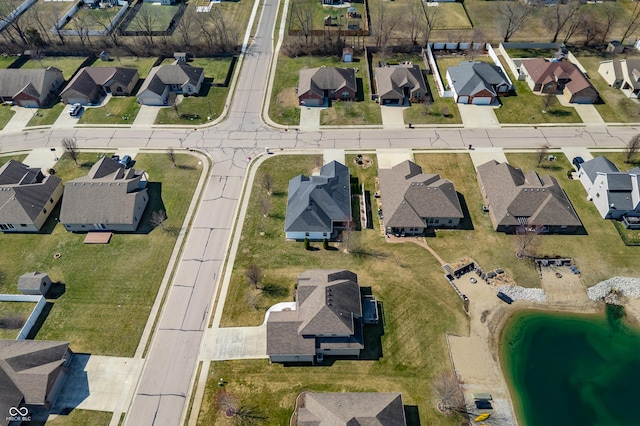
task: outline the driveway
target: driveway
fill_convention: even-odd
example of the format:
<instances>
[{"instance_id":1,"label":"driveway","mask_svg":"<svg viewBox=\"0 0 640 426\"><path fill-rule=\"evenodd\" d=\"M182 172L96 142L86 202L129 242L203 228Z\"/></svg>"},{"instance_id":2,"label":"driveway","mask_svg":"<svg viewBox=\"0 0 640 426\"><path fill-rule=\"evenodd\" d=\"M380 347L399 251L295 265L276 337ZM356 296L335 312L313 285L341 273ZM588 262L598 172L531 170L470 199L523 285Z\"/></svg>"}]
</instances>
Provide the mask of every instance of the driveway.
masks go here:
<instances>
[{"instance_id":1,"label":"driveway","mask_svg":"<svg viewBox=\"0 0 640 426\"><path fill-rule=\"evenodd\" d=\"M78 124L79 118L85 113L85 108L83 108L80 114L74 117L69 114L69 107L66 105L62 112L56 120L52 127L53 128L68 128L73 127Z\"/></svg>"},{"instance_id":2,"label":"driveway","mask_svg":"<svg viewBox=\"0 0 640 426\"><path fill-rule=\"evenodd\" d=\"M28 123L34 116L38 110L35 108L27 108L16 106L12 106L11 110L16 112L7 124L2 131L7 132L12 132L21 131Z\"/></svg>"},{"instance_id":3,"label":"driveway","mask_svg":"<svg viewBox=\"0 0 640 426\"><path fill-rule=\"evenodd\" d=\"M266 323L256 327L235 327L212 329L207 329L207 334L211 333L215 333L215 345L213 349L212 360L250 359L267 358L266 347Z\"/></svg>"},{"instance_id":4,"label":"driveway","mask_svg":"<svg viewBox=\"0 0 640 426\"><path fill-rule=\"evenodd\" d=\"M495 160L501 163L508 162L506 157L502 148L475 148L471 150L470 149L469 153L475 168L477 170L478 166L486 163L492 160Z\"/></svg>"},{"instance_id":5,"label":"driveway","mask_svg":"<svg viewBox=\"0 0 640 426\"><path fill-rule=\"evenodd\" d=\"M457 104L465 128L499 128L500 124L495 114L494 107L489 105L479 105Z\"/></svg>"},{"instance_id":6,"label":"driveway","mask_svg":"<svg viewBox=\"0 0 640 426\"><path fill-rule=\"evenodd\" d=\"M22 163L34 168L40 168L44 174L48 174L48 170L55 167L56 164L59 159L64 153L63 147L53 147L51 148L33 148Z\"/></svg>"},{"instance_id":7,"label":"driveway","mask_svg":"<svg viewBox=\"0 0 640 426\"><path fill-rule=\"evenodd\" d=\"M160 107L154 106L141 105L141 107L132 125L133 126L150 126L154 124L159 111Z\"/></svg>"},{"instance_id":8,"label":"driveway","mask_svg":"<svg viewBox=\"0 0 640 426\"><path fill-rule=\"evenodd\" d=\"M385 169L389 169L396 165L401 163L407 160L414 161L413 153L411 149L385 149L383 150L377 150L376 152L378 163L378 168Z\"/></svg>"},{"instance_id":9,"label":"driveway","mask_svg":"<svg viewBox=\"0 0 640 426\"><path fill-rule=\"evenodd\" d=\"M320 126L320 117L321 111L326 108L320 107L300 107L300 130L309 131L318 130Z\"/></svg>"},{"instance_id":10,"label":"driveway","mask_svg":"<svg viewBox=\"0 0 640 426\"><path fill-rule=\"evenodd\" d=\"M562 106L574 108L580 117L583 123L588 126L606 126L605 122L597 111L594 105L588 104L580 104L570 103L562 96L558 95L557 97L558 101Z\"/></svg>"},{"instance_id":11,"label":"driveway","mask_svg":"<svg viewBox=\"0 0 640 426\"><path fill-rule=\"evenodd\" d=\"M338 162L346 165L345 158L345 149L324 149L323 152L323 164L327 164L333 161L337 161Z\"/></svg>"},{"instance_id":12,"label":"driveway","mask_svg":"<svg viewBox=\"0 0 640 426\"><path fill-rule=\"evenodd\" d=\"M405 108L398 106L380 106L382 118L383 126L386 129L404 129L405 125L404 121L403 112Z\"/></svg>"}]
</instances>

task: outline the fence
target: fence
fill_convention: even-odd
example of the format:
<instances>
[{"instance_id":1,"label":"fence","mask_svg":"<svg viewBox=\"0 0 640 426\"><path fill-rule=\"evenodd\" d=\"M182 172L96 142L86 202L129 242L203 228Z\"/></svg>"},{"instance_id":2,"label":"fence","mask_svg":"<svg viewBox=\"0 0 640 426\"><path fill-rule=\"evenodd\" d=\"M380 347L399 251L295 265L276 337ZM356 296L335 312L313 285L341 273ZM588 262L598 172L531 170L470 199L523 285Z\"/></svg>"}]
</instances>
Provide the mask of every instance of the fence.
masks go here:
<instances>
[{"instance_id":1,"label":"fence","mask_svg":"<svg viewBox=\"0 0 640 426\"><path fill-rule=\"evenodd\" d=\"M486 43L486 48L490 57L491 57L495 64L497 66L501 69L504 76L507 81L508 81L509 85L509 90L513 90L514 86L504 68L500 60L492 47L489 43Z\"/></svg>"},{"instance_id":2,"label":"fence","mask_svg":"<svg viewBox=\"0 0 640 426\"><path fill-rule=\"evenodd\" d=\"M439 96L447 98L454 96L453 91L446 91L439 73L439 70L436 63L431 48L433 44L429 43L426 49L427 59L436 84ZM442 43L443 47L444 49L444 43Z\"/></svg>"},{"instance_id":3,"label":"fence","mask_svg":"<svg viewBox=\"0 0 640 426\"><path fill-rule=\"evenodd\" d=\"M0 297L0 302L19 302L36 303L36 305L20 331L16 339L19 340L25 340L26 338L42 312L47 302L43 296L25 295L3 294Z\"/></svg>"},{"instance_id":4,"label":"fence","mask_svg":"<svg viewBox=\"0 0 640 426\"><path fill-rule=\"evenodd\" d=\"M50 29L50 32L54 34L61 34L65 36L78 36L83 32L85 36L103 36L111 33L126 13L129 7L129 3L126 1L119 0L118 3L122 8L114 17L105 29L101 30L79 29L61 29L71 21L72 16L76 14L80 7L84 4L81 0L76 4L57 22L55 26Z\"/></svg>"},{"instance_id":5,"label":"fence","mask_svg":"<svg viewBox=\"0 0 640 426\"><path fill-rule=\"evenodd\" d=\"M15 9L4 18L0 22L0 31L3 31L7 26L11 24L11 22L17 18L22 14L38 0L25 0L22 4Z\"/></svg>"}]
</instances>

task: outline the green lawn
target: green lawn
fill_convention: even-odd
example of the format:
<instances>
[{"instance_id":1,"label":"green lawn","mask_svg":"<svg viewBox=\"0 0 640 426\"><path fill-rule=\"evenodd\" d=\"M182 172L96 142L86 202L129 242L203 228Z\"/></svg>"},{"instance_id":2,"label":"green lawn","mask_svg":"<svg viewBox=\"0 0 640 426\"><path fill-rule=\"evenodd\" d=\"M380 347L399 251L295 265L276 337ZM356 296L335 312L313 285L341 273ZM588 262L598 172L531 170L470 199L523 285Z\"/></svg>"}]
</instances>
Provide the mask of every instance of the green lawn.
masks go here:
<instances>
[{"instance_id":1,"label":"green lawn","mask_svg":"<svg viewBox=\"0 0 640 426\"><path fill-rule=\"evenodd\" d=\"M117 13L121 10L120 6L104 9L80 8L74 16L72 20L67 23L63 28L67 30L71 30L83 28L90 30L104 31L106 26L114 19ZM82 24L76 25L74 22L79 22Z\"/></svg>"},{"instance_id":2,"label":"green lawn","mask_svg":"<svg viewBox=\"0 0 640 426\"><path fill-rule=\"evenodd\" d=\"M0 157L0 166L12 159L18 161L22 161L28 156L24 154L20 154L22 155L1 156ZM17 282L16 280L16 284L17 286Z\"/></svg>"},{"instance_id":3,"label":"green lawn","mask_svg":"<svg viewBox=\"0 0 640 426\"><path fill-rule=\"evenodd\" d=\"M15 56L4 56L0 55L0 69L6 69L19 57Z\"/></svg>"},{"instance_id":4,"label":"green lawn","mask_svg":"<svg viewBox=\"0 0 640 426\"><path fill-rule=\"evenodd\" d=\"M144 3L136 13L136 15L127 27L125 31L146 31L150 25L153 31L165 31L169 26L169 24L178 10L179 6L175 5L167 5L157 6L150 3Z\"/></svg>"},{"instance_id":5,"label":"green lawn","mask_svg":"<svg viewBox=\"0 0 640 426\"><path fill-rule=\"evenodd\" d=\"M425 104L415 104L403 111L405 123L420 124L461 124L462 120L459 110L453 98L443 98L438 95L437 87L434 78L433 74L428 74L426 81L433 98L432 104L427 107Z\"/></svg>"},{"instance_id":6,"label":"green lawn","mask_svg":"<svg viewBox=\"0 0 640 426\"><path fill-rule=\"evenodd\" d=\"M275 122L284 125L298 125L300 120L300 111L296 91L299 70L298 65L295 60L284 55L280 55L278 59L276 72L273 77L272 94L269 105L269 117Z\"/></svg>"},{"instance_id":7,"label":"green lawn","mask_svg":"<svg viewBox=\"0 0 640 426\"><path fill-rule=\"evenodd\" d=\"M140 109L136 96L130 96L128 97L112 97L108 103L104 106L95 108L85 108L83 113L79 121L80 124L132 124L136 116Z\"/></svg>"},{"instance_id":8,"label":"green lawn","mask_svg":"<svg viewBox=\"0 0 640 426\"><path fill-rule=\"evenodd\" d=\"M70 341L73 351L112 356L132 356L138 344L167 265L177 237L176 232L167 232L157 228L150 231L149 218L152 211L166 210L168 217L164 227L170 231L181 227L202 167L198 158L188 155L178 155L178 164L182 167L173 167L166 155L139 154L136 158L136 168L148 171L150 201L140 225L139 233L114 235L109 245L83 245L84 234L68 233L59 223L51 233L34 235L22 234L0 234L0 268L5 278L0 284L0 292L15 293L18 276L26 271L35 270L46 271L54 281L59 281L65 285L65 293L54 301L51 309L37 334L36 339ZM87 173L90 166L99 158L97 153L83 153L79 160L81 167L77 167L65 154L56 166L57 174L64 182ZM51 229L55 224L53 220L60 212L56 208L45 228ZM59 260L53 257L53 253L61 253Z\"/></svg>"},{"instance_id":9,"label":"green lawn","mask_svg":"<svg viewBox=\"0 0 640 426\"><path fill-rule=\"evenodd\" d=\"M632 100L626 97L621 90L610 87L598 72L598 68L601 61L612 59L609 57L603 56L585 56L577 58L587 71L591 82L595 86L599 93L603 103L595 104L595 107L605 122L622 122L627 123L636 122L640 122L640 105ZM640 59L640 54L630 55L628 59ZM624 57L621 55L615 55L614 58L619 59Z\"/></svg>"},{"instance_id":10,"label":"green lawn","mask_svg":"<svg viewBox=\"0 0 640 426\"><path fill-rule=\"evenodd\" d=\"M309 17L308 13L312 13L311 17L314 30L323 30L332 31L337 36L340 23L342 29L346 29L348 24L359 24L362 29L366 29L367 24L365 18L365 7L364 2L353 2L349 5L356 8L357 12L362 17L359 19L347 19L347 13L346 8L323 5L320 1L310 0L293 0L289 5L289 9L288 30L300 30L302 26L300 20L296 18L298 8L306 11L302 15L302 21L305 22ZM324 27L324 19L328 16L335 18L332 22L332 26ZM306 12L310 10L314 12Z\"/></svg>"},{"instance_id":11,"label":"green lawn","mask_svg":"<svg viewBox=\"0 0 640 426\"><path fill-rule=\"evenodd\" d=\"M11 119L15 113L13 110L11 110L10 106L2 103L0 103L0 130L4 128L6 125Z\"/></svg>"},{"instance_id":12,"label":"green lawn","mask_svg":"<svg viewBox=\"0 0 640 426\"><path fill-rule=\"evenodd\" d=\"M155 124L202 124L208 122L208 116L213 120L222 115L229 91L229 87L222 87L217 85L223 85L228 72L230 72L230 67L232 62L232 58L196 58L189 64L195 67L204 67L205 77L199 96L185 97L178 107L178 111L174 107L161 108L156 118Z\"/></svg>"},{"instance_id":13,"label":"green lawn","mask_svg":"<svg viewBox=\"0 0 640 426\"><path fill-rule=\"evenodd\" d=\"M60 415L46 422L47 425L56 426L84 426L88 425L95 426L109 426L113 414L112 412L98 411L92 411L79 409L75 409L66 415Z\"/></svg>"},{"instance_id":14,"label":"green lawn","mask_svg":"<svg viewBox=\"0 0 640 426\"><path fill-rule=\"evenodd\" d=\"M84 57L56 57L53 56L49 57L45 57L40 60L29 59L21 68L24 69L35 69L46 68L50 66L60 69L63 73L65 80L69 80L73 74L80 66L86 58Z\"/></svg>"},{"instance_id":15,"label":"green lawn","mask_svg":"<svg viewBox=\"0 0 640 426\"><path fill-rule=\"evenodd\" d=\"M31 120L28 122L27 126L39 126L52 125L57 119L64 109L66 104L59 102L51 107L38 109Z\"/></svg>"},{"instance_id":16,"label":"green lawn","mask_svg":"<svg viewBox=\"0 0 640 426\"><path fill-rule=\"evenodd\" d=\"M139 74L140 79L145 79L157 58L153 57L149 58L137 57L118 56L112 57L110 61L102 61L98 59L90 66L95 67L120 67L137 69Z\"/></svg>"},{"instance_id":17,"label":"green lawn","mask_svg":"<svg viewBox=\"0 0 640 426\"><path fill-rule=\"evenodd\" d=\"M16 339L20 331L34 308L36 304L27 302L4 302L0 301L0 339Z\"/></svg>"},{"instance_id":18,"label":"green lawn","mask_svg":"<svg viewBox=\"0 0 640 426\"><path fill-rule=\"evenodd\" d=\"M439 12L438 19L435 29L440 30L469 29L472 28L472 25L462 4L462 3L453 2L451 3L438 3Z\"/></svg>"}]
</instances>

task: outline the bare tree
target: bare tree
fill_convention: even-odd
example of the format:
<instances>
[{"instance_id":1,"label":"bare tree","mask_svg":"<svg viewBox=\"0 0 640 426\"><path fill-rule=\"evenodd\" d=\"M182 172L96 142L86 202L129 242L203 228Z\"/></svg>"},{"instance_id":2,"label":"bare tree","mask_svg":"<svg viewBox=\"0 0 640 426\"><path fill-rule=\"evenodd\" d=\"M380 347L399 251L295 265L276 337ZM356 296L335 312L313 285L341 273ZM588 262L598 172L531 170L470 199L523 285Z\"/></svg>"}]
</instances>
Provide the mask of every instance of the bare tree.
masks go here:
<instances>
[{"instance_id":1,"label":"bare tree","mask_svg":"<svg viewBox=\"0 0 640 426\"><path fill-rule=\"evenodd\" d=\"M167 219L166 211L160 210L156 211L153 211L149 220L149 223L154 227L161 227L162 230L165 230L164 225L164 223Z\"/></svg>"},{"instance_id":2,"label":"bare tree","mask_svg":"<svg viewBox=\"0 0 640 426\"><path fill-rule=\"evenodd\" d=\"M541 242L541 235L544 227L540 225L532 225L524 224L517 226L515 234L516 257L521 258L530 257L534 257Z\"/></svg>"},{"instance_id":3,"label":"bare tree","mask_svg":"<svg viewBox=\"0 0 640 426\"><path fill-rule=\"evenodd\" d=\"M585 14L584 9L579 9L576 13L571 16L565 27L565 32L564 36L563 43L568 43L571 38L579 31L584 22L584 18Z\"/></svg>"},{"instance_id":4,"label":"bare tree","mask_svg":"<svg viewBox=\"0 0 640 426\"><path fill-rule=\"evenodd\" d=\"M141 8L137 12L132 22L134 28L142 34L149 47L154 47L154 33L157 24L158 16L150 7L144 7L148 4L143 4Z\"/></svg>"},{"instance_id":5,"label":"bare tree","mask_svg":"<svg viewBox=\"0 0 640 426\"><path fill-rule=\"evenodd\" d=\"M422 39L424 48L429 44L430 36L435 27L438 25L440 16L440 8L438 7L430 6L421 1L421 5L423 10L424 17L422 33L423 39Z\"/></svg>"},{"instance_id":6,"label":"bare tree","mask_svg":"<svg viewBox=\"0 0 640 426\"><path fill-rule=\"evenodd\" d=\"M593 14L585 14L581 25L579 31L584 37L583 44L584 47L590 46L597 40L601 39L603 34L605 25L600 17Z\"/></svg>"},{"instance_id":7,"label":"bare tree","mask_svg":"<svg viewBox=\"0 0 640 426\"><path fill-rule=\"evenodd\" d=\"M36 2L26 11L29 15L29 20L33 22L39 30L39 32L45 35L47 44L51 44L51 38L49 34L49 29L45 24L47 16L49 16L49 12L43 12L40 2Z\"/></svg>"},{"instance_id":8,"label":"bare tree","mask_svg":"<svg viewBox=\"0 0 640 426\"><path fill-rule=\"evenodd\" d=\"M545 113L549 111L550 109L554 107L557 102L557 98L555 94L551 93L548 93L543 95L542 100L542 105L543 111L541 112Z\"/></svg>"},{"instance_id":9,"label":"bare tree","mask_svg":"<svg viewBox=\"0 0 640 426\"><path fill-rule=\"evenodd\" d=\"M631 138L627 144L624 151L625 155L625 163L631 163L633 159L640 150L640 134L637 134Z\"/></svg>"},{"instance_id":10,"label":"bare tree","mask_svg":"<svg viewBox=\"0 0 640 426\"><path fill-rule=\"evenodd\" d=\"M405 17L406 15L406 30L409 34L410 38L410 42L414 45L418 45L418 38L421 36L422 30L424 27L424 14L422 8L422 0L409 0L408 2Z\"/></svg>"},{"instance_id":11,"label":"bare tree","mask_svg":"<svg viewBox=\"0 0 640 426\"><path fill-rule=\"evenodd\" d=\"M213 26L216 46L218 50L225 51L231 51L236 47L238 39L238 33L236 27L227 27L227 20L222 15L218 7L214 7L208 15L209 17L209 21Z\"/></svg>"},{"instance_id":12,"label":"bare tree","mask_svg":"<svg viewBox=\"0 0 640 426\"><path fill-rule=\"evenodd\" d=\"M521 29L527 19L533 11L532 7L522 1L514 0L509 0L501 3L498 9L498 24L504 42L508 42L515 33Z\"/></svg>"},{"instance_id":13,"label":"bare tree","mask_svg":"<svg viewBox=\"0 0 640 426\"><path fill-rule=\"evenodd\" d=\"M273 185L273 179L269 172L265 172L262 178L262 186L268 195L272 195Z\"/></svg>"},{"instance_id":14,"label":"bare tree","mask_svg":"<svg viewBox=\"0 0 640 426\"><path fill-rule=\"evenodd\" d=\"M636 32L640 26L640 1L635 1L631 12L624 21L623 25L624 31L620 41L623 43L625 39Z\"/></svg>"},{"instance_id":15,"label":"bare tree","mask_svg":"<svg viewBox=\"0 0 640 426\"><path fill-rule=\"evenodd\" d=\"M545 23L553 33L552 41L554 44L567 24L583 5L583 2L576 0L572 0L564 4L560 1L555 2L548 7L544 16Z\"/></svg>"},{"instance_id":16,"label":"bare tree","mask_svg":"<svg viewBox=\"0 0 640 426\"><path fill-rule=\"evenodd\" d=\"M184 47L190 47L192 38L195 34L194 27L194 14L196 14L194 7L188 7L182 16L179 20L176 26L175 30L179 36L182 40Z\"/></svg>"},{"instance_id":17,"label":"bare tree","mask_svg":"<svg viewBox=\"0 0 640 426\"><path fill-rule=\"evenodd\" d=\"M316 8L308 2L300 0L296 0L291 3L291 20L294 25L297 26L305 40L305 46L309 46L309 37L313 35L313 27Z\"/></svg>"},{"instance_id":18,"label":"bare tree","mask_svg":"<svg viewBox=\"0 0 640 426\"><path fill-rule=\"evenodd\" d=\"M77 14L72 18L71 23L83 47L86 47L86 43L92 44L89 37L89 31L90 23L87 17L88 15L81 14Z\"/></svg>"},{"instance_id":19,"label":"bare tree","mask_svg":"<svg viewBox=\"0 0 640 426\"><path fill-rule=\"evenodd\" d=\"M246 267L244 274L248 284L253 285L254 289L258 289L260 284L262 280L262 271L260 267L255 263L251 263Z\"/></svg>"},{"instance_id":20,"label":"bare tree","mask_svg":"<svg viewBox=\"0 0 640 426\"><path fill-rule=\"evenodd\" d=\"M464 416L467 414L467 410L465 400L454 372L447 371L439 374L433 379L432 386L439 399L438 406L441 411L450 415L459 415Z\"/></svg>"},{"instance_id":21,"label":"bare tree","mask_svg":"<svg viewBox=\"0 0 640 426\"><path fill-rule=\"evenodd\" d=\"M399 21L398 22L397 16L389 12L388 11L385 3L381 1L377 3L377 5L375 9L377 17L372 26L372 34L376 47L381 48L385 48L388 44L394 30Z\"/></svg>"},{"instance_id":22,"label":"bare tree","mask_svg":"<svg viewBox=\"0 0 640 426\"><path fill-rule=\"evenodd\" d=\"M24 14L18 13L16 7L18 3L15 3L10 1L2 0L0 3L0 20L8 22L8 27L3 31L14 43L17 42L9 30L13 30L18 35L24 46L29 45L25 33L25 23Z\"/></svg>"},{"instance_id":23,"label":"bare tree","mask_svg":"<svg viewBox=\"0 0 640 426\"><path fill-rule=\"evenodd\" d=\"M176 168L176 154L173 148L171 147L170 146L167 150L166 154L168 158L171 162L174 168L175 166Z\"/></svg>"},{"instance_id":24,"label":"bare tree","mask_svg":"<svg viewBox=\"0 0 640 426\"><path fill-rule=\"evenodd\" d=\"M58 25L64 14L62 10L63 6L62 2L50 2L50 11L51 15L50 16L53 22L52 28L54 32L58 37L59 41L61 45L65 45L66 42L64 34L61 31L62 25Z\"/></svg>"},{"instance_id":25,"label":"bare tree","mask_svg":"<svg viewBox=\"0 0 640 426\"><path fill-rule=\"evenodd\" d=\"M542 162L546 159L548 154L549 146L548 144L543 144L543 145L539 147L536 151L537 162L537 166L540 166Z\"/></svg>"},{"instance_id":26,"label":"bare tree","mask_svg":"<svg viewBox=\"0 0 640 426\"><path fill-rule=\"evenodd\" d=\"M271 203L269 198L264 196L263 195L260 199L260 206L262 213L264 217L268 217L271 207Z\"/></svg>"},{"instance_id":27,"label":"bare tree","mask_svg":"<svg viewBox=\"0 0 640 426\"><path fill-rule=\"evenodd\" d=\"M604 45L613 27L616 26L619 17L617 7L612 3L604 3L604 11L601 32L601 37L600 44Z\"/></svg>"},{"instance_id":28,"label":"bare tree","mask_svg":"<svg viewBox=\"0 0 640 426\"><path fill-rule=\"evenodd\" d=\"M71 158L78 167L78 159L79 153L77 145L75 138L71 138L67 137L62 140L62 146L65 151Z\"/></svg>"}]
</instances>

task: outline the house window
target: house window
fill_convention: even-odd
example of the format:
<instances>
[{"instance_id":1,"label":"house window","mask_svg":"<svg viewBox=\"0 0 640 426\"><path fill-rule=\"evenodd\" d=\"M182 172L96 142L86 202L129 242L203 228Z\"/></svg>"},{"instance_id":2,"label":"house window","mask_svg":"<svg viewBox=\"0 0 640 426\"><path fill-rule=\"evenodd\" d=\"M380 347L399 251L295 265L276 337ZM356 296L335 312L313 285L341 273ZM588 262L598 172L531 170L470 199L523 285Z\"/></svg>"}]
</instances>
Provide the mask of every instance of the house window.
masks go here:
<instances>
[{"instance_id":1,"label":"house window","mask_svg":"<svg viewBox=\"0 0 640 426\"><path fill-rule=\"evenodd\" d=\"M344 98L348 98L350 97L350 93L348 91L344 91L343 93L342 91L342 97Z\"/></svg>"},{"instance_id":2,"label":"house window","mask_svg":"<svg viewBox=\"0 0 640 426\"><path fill-rule=\"evenodd\" d=\"M439 223L439 219L435 219L434 223L437 224Z\"/></svg>"},{"instance_id":3,"label":"house window","mask_svg":"<svg viewBox=\"0 0 640 426\"><path fill-rule=\"evenodd\" d=\"M122 87L117 87L116 90L116 92L121 93L122 91Z\"/></svg>"},{"instance_id":4,"label":"house window","mask_svg":"<svg viewBox=\"0 0 640 426\"><path fill-rule=\"evenodd\" d=\"M323 233L323 237L327 237L328 234L327 233Z\"/></svg>"},{"instance_id":5,"label":"house window","mask_svg":"<svg viewBox=\"0 0 640 426\"><path fill-rule=\"evenodd\" d=\"M27 227L27 225L25 224L20 224L21 227Z\"/></svg>"},{"instance_id":6,"label":"house window","mask_svg":"<svg viewBox=\"0 0 640 426\"><path fill-rule=\"evenodd\" d=\"M449 224L452 224L453 222L452 218L451 220L450 218L448 221Z\"/></svg>"},{"instance_id":7,"label":"house window","mask_svg":"<svg viewBox=\"0 0 640 426\"><path fill-rule=\"evenodd\" d=\"M51 197L49 201L51 203L53 203L54 201Z\"/></svg>"},{"instance_id":8,"label":"house window","mask_svg":"<svg viewBox=\"0 0 640 426\"><path fill-rule=\"evenodd\" d=\"M305 232L305 237L309 237L309 232Z\"/></svg>"},{"instance_id":9,"label":"house window","mask_svg":"<svg viewBox=\"0 0 640 426\"><path fill-rule=\"evenodd\" d=\"M43 213L45 213L46 215L47 211L46 208L43 208Z\"/></svg>"}]
</instances>

